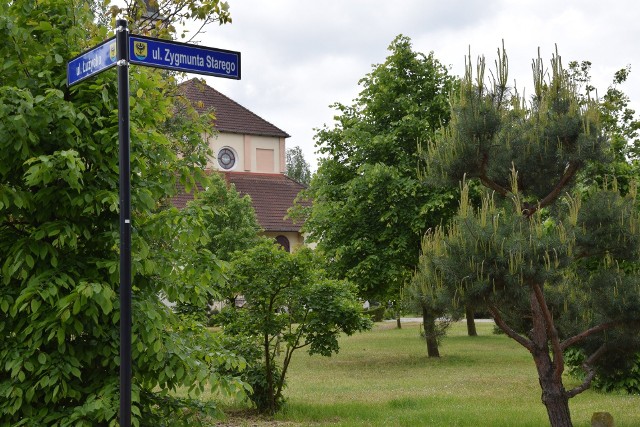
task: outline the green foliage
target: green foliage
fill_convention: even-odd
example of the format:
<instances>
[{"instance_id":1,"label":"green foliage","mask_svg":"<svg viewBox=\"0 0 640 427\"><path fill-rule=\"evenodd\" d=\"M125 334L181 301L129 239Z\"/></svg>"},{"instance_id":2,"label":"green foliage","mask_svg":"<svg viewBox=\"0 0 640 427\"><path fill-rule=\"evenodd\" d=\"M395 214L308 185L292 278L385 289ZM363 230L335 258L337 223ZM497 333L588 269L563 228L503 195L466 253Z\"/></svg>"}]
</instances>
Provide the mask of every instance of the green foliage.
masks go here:
<instances>
[{"instance_id":1,"label":"green foliage","mask_svg":"<svg viewBox=\"0 0 640 427\"><path fill-rule=\"evenodd\" d=\"M633 358L623 358L623 365L618 364L601 367L600 366L591 386L597 390L606 392L619 391L623 391L630 394L640 394L640 353L636 353ZM578 348L572 348L566 351L564 355L569 372L572 376L582 381L585 377L585 373L582 366L586 359L585 351Z\"/></svg>"},{"instance_id":2,"label":"green foliage","mask_svg":"<svg viewBox=\"0 0 640 427\"><path fill-rule=\"evenodd\" d=\"M194 201L187 206L186 211L189 215L193 211L197 212L201 209L204 215L203 220L206 225L208 234L210 240L206 246L219 260L229 261L235 251L245 250L257 244L259 240L258 234L261 230L249 197L240 195L234 187L228 187L223 177L218 174L212 174L205 190L198 193Z\"/></svg>"},{"instance_id":3,"label":"green foliage","mask_svg":"<svg viewBox=\"0 0 640 427\"><path fill-rule=\"evenodd\" d=\"M316 138L319 153L324 155L307 193L313 201L313 207L304 227L330 261L328 271L335 277L348 279L357 285L360 295L368 299L397 299L399 289L416 265L421 236L425 230L447 220L454 210L455 192L448 189L437 189L423 185L417 177L418 143L429 138L449 117L448 101L455 81L432 54L426 55L412 51L410 39L399 35L389 46L390 55L384 63L378 65L360 81L362 90L352 106L334 104L338 114L334 128L325 127L318 131Z\"/></svg>"},{"instance_id":4,"label":"green foliage","mask_svg":"<svg viewBox=\"0 0 640 427\"><path fill-rule=\"evenodd\" d=\"M638 175L638 131L640 127L640 121L636 116L635 111L628 107L629 99L620 88L627 78L630 72L629 66L615 73L614 79L599 104L599 116L603 131L609 139L608 157L613 160L606 163L587 163L578 174L577 191L587 191L592 186L600 187L614 181L622 194L627 194ZM585 86L586 94L580 96L583 104L588 103L596 89L590 85L590 73L591 63L587 61L580 62L572 61L569 65L568 75L579 84Z\"/></svg>"},{"instance_id":5,"label":"green foliage","mask_svg":"<svg viewBox=\"0 0 640 427\"><path fill-rule=\"evenodd\" d=\"M364 314L370 317L373 322L380 322L384 320L385 313L386 309L383 305L377 305L379 306L369 308L369 309L364 312Z\"/></svg>"},{"instance_id":6,"label":"green foliage","mask_svg":"<svg viewBox=\"0 0 640 427\"><path fill-rule=\"evenodd\" d=\"M349 335L368 328L371 324L362 314L362 308L355 296L354 289L346 282L327 279L314 267L318 262L314 253L304 248L292 254L284 251L271 241L265 239L262 243L244 252L238 252L234 258L229 279L237 293L244 296L246 303L242 309L226 308L224 331L228 336L251 337L260 350L260 361L255 357L256 353L242 345L249 361L254 361L243 377L253 388L249 396L260 412L275 413L282 406L286 374L294 351L307 347L310 354L330 355L339 351L337 339L342 332Z\"/></svg>"},{"instance_id":7,"label":"green foliage","mask_svg":"<svg viewBox=\"0 0 640 427\"><path fill-rule=\"evenodd\" d=\"M119 355L118 246L118 124L115 74L112 69L71 88L66 88L66 60L107 38L107 29L94 24L94 2L16 0L0 4L1 63L0 86L0 297L0 425L92 426L117 424ZM232 365L240 369L244 361L221 349L220 339L204 330L200 324L181 322L163 301L201 303L215 296L223 277L211 251L196 251L196 247L208 239L199 214L189 216L174 209L160 209L175 192L177 182L196 182L203 176L194 157L179 158L176 151L177 134L158 131L173 111L174 80L168 74L148 69L137 69L131 73L131 132L133 312L133 423L157 419L170 405L192 405L187 401L173 400L169 392L187 386L194 398L208 385L233 393L242 387L234 378L217 374L218 367ZM198 418L197 411L186 410L184 417L170 422L188 424Z\"/></svg>"},{"instance_id":8,"label":"green foliage","mask_svg":"<svg viewBox=\"0 0 640 427\"><path fill-rule=\"evenodd\" d=\"M199 218L206 232L208 240L201 245L201 250L212 253L215 257L214 263L223 266L230 261L234 252L246 250L259 243L260 239L258 233L260 229L250 198L239 194L234 187L228 187L223 177L215 173L210 175L204 190L194 194L195 199L187 204L182 213L188 217ZM187 303L181 303L177 305L176 310L180 315L189 317L209 325L213 321L210 307L214 300L210 300L205 304L194 305ZM229 293L225 286L216 296L215 301L228 300L233 300L236 294Z\"/></svg>"},{"instance_id":9,"label":"green foliage","mask_svg":"<svg viewBox=\"0 0 640 427\"><path fill-rule=\"evenodd\" d=\"M299 146L287 150L286 155L286 175L300 183L305 185L309 185L311 178L311 173L309 165L304 158L302 151Z\"/></svg>"},{"instance_id":10,"label":"green foliage","mask_svg":"<svg viewBox=\"0 0 640 427\"><path fill-rule=\"evenodd\" d=\"M205 26L216 22L221 25L232 22L228 2L217 0L123 0L121 7L114 5L109 8L112 19L121 14L127 15L135 33L147 32L156 37L174 36L178 31L176 27L180 28L179 37L184 40L189 34L189 29L198 24L199 28L187 41L193 40ZM105 8L111 2L105 2Z\"/></svg>"}]
</instances>

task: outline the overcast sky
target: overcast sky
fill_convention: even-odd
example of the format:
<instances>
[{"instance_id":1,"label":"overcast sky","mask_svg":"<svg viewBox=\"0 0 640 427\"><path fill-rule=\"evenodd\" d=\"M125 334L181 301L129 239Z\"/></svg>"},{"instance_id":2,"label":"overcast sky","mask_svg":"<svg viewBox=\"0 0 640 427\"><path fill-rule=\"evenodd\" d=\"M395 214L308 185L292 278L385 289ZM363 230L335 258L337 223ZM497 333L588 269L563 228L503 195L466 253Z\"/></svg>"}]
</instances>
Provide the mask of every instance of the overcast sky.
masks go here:
<instances>
[{"instance_id":1,"label":"overcast sky","mask_svg":"<svg viewBox=\"0 0 640 427\"><path fill-rule=\"evenodd\" d=\"M384 62L389 44L399 33L410 37L415 51L427 54L432 51L440 62L449 67L452 74L461 76L469 46L473 57L484 54L491 65L503 40L509 57L511 83L515 79L521 92L523 87L531 94L531 62L539 48L547 65L557 43L564 65L573 60L591 60L593 81L602 94L611 82L615 71L630 64L632 68L630 78L621 88L630 96L635 109L640 111L640 3L635 0L537 0L469 1L457 0L332 0L318 1L282 0L228 0L233 24L207 27L205 35L198 37L202 44L218 48L240 51L242 60L241 81L207 77L207 82L221 92L291 135L287 140L287 147L300 146L312 168L316 169L314 129L333 124L334 110L329 107L334 102L350 104L361 90L358 81L372 70L372 65Z\"/></svg>"}]
</instances>

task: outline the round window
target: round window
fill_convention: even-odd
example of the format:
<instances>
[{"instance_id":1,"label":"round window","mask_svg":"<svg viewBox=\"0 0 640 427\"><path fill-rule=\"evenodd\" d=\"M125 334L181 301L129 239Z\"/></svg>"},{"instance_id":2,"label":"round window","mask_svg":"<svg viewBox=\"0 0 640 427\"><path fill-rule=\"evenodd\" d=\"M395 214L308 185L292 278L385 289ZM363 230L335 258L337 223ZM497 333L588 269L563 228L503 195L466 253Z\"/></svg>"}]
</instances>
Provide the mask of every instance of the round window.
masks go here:
<instances>
[{"instance_id":1,"label":"round window","mask_svg":"<svg viewBox=\"0 0 640 427\"><path fill-rule=\"evenodd\" d=\"M218 162L220 166L224 169L231 169L235 164L235 154L231 149L227 148L222 148L218 154Z\"/></svg>"}]
</instances>

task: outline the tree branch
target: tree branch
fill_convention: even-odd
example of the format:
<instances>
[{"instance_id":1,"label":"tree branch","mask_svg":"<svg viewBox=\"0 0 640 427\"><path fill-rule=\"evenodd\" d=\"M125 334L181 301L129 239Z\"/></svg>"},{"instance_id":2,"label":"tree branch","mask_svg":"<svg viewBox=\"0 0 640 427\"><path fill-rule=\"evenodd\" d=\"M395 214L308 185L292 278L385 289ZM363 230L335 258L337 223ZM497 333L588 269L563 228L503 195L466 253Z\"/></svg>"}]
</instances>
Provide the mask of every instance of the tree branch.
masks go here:
<instances>
[{"instance_id":1,"label":"tree branch","mask_svg":"<svg viewBox=\"0 0 640 427\"><path fill-rule=\"evenodd\" d=\"M620 325L623 323L620 321L613 321L600 324L584 331L579 334L569 338L564 341L560 344L560 348L564 351L572 345L577 343L592 335L612 328Z\"/></svg>"},{"instance_id":2,"label":"tree branch","mask_svg":"<svg viewBox=\"0 0 640 427\"><path fill-rule=\"evenodd\" d=\"M549 205L553 203L560 195L562 191L568 184L575 175L579 169L579 165L574 162L570 162L560 180L556 185L552 191L545 197L535 206L530 207L524 216L528 217L532 216L536 211Z\"/></svg>"},{"instance_id":3,"label":"tree branch","mask_svg":"<svg viewBox=\"0 0 640 427\"><path fill-rule=\"evenodd\" d=\"M595 376L596 372L592 364L596 362L606 351L607 347L606 343L600 346L592 355L583 362L582 367L587 373L587 374L583 382L578 386L566 392L568 398L571 398L579 394L589 388L593 379Z\"/></svg>"},{"instance_id":4,"label":"tree branch","mask_svg":"<svg viewBox=\"0 0 640 427\"><path fill-rule=\"evenodd\" d=\"M483 185L495 191L499 194L504 197L508 196L509 192L507 189L501 186L492 180L487 176L486 170L488 163L488 153L483 154L482 164L481 164L479 177Z\"/></svg>"},{"instance_id":5,"label":"tree branch","mask_svg":"<svg viewBox=\"0 0 640 427\"><path fill-rule=\"evenodd\" d=\"M488 308L494 319L499 328L504 331L509 337L513 339L524 347L532 353L534 346L532 341L522 336L509 327L501 316L499 312L495 306L490 304Z\"/></svg>"},{"instance_id":6,"label":"tree branch","mask_svg":"<svg viewBox=\"0 0 640 427\"><path fill-rule=\"evenodd\" d=\"M551 342L553 351L554 367L554 377L560 382L564 368L564 361L563 352L557 330L554 323L553 317L549 309L541 287L538 283L532 283L532 287L536 298L543 314L546 326L547 333Z\"/></svg>"}]
</instances>

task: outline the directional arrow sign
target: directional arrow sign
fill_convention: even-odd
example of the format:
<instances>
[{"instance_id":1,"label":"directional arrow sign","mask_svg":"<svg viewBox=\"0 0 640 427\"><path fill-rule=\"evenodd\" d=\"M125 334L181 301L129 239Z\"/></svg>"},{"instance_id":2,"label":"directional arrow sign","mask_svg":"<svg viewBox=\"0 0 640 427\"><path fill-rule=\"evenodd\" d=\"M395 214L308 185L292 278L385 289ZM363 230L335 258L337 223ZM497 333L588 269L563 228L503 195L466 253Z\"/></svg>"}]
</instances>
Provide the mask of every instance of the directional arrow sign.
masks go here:
<instances>
[{"instance_id":1,"label":"directional arrow sign","mask_svg":"<svg viewBox=\"0 0 640 427\"><path fill-rule=\"evenodd\" d=\"M70 60L67 64L67 85L70 86L116 65L117 59L115 36Z\"/></svg>"},{"instance_id":2,"label":"directional arrow sign","mask_svg":"<svg viewBox=\"0 0 640 427\"><path fill-rule=\"evenodd\" d=\"M131 34L129 38L129 59L130 63L199 74L203 74L232 79L240 79L240 52L231 51L170 41Z\"/></svg>"}]
</instances>

